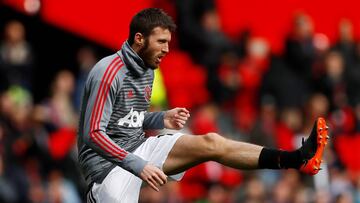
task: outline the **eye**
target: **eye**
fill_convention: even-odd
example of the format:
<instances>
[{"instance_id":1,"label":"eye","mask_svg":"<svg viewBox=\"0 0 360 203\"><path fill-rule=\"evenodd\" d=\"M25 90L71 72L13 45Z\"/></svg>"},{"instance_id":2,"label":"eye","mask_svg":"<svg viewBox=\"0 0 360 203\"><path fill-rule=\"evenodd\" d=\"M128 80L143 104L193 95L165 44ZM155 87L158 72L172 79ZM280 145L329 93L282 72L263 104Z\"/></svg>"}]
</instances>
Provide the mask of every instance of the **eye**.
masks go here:
<instances>
[{"instance_id":1,"label":"eye","mask_svg":"<svg viewBox=\"0 0 360 203\"><path fill-rule=\"evenodd\" d=\"M159 39L158 42L162 44L166 43L168 41L164 39Z\"/></svg>"}]
</instances>

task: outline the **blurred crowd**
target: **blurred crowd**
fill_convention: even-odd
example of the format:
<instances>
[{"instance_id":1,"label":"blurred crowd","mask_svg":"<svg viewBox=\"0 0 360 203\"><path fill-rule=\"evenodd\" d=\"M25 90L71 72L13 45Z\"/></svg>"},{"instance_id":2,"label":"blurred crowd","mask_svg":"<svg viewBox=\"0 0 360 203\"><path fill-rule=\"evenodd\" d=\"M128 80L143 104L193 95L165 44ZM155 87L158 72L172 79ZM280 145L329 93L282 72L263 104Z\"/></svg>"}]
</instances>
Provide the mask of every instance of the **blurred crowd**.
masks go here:
<instances>
[{"instance_id":1,"label":"blurred crowd","mask_svg":"<svg viewBox=\"0 0 360 203\"><path fill-rule=\"evenodd\" d=\"M352 22L344 18L338 25L338 40L332 44L325 34L313 32L315 24L307 13L294 13L292 28L284 42L284 48L281 54L273 54L269 43L260 36L253 36L250 30L245 30L236 40L223 34L215 3L211 1L194 1L178 0L160 5L177 21L178 30L174 38L171 53L166 57L157 74L152 97L154 110L163 110L177 106L190 108L192 116L184 132L199 135L209 132L217 132L228 138L286 150L293 150L300 146L302 138L308 136L317 117L324 116L329 123L331 137L322 166L323 170L315 177L305 176L293 170L273 171L269 170L239 171L211 162L204 163L189 170L181 182L170 182L157 193L145 185L141 190L140 203L176 203L187 202L210 203L254 202L286 203L331 202L341 203L360 202L360 42L355 39ZM9 20L2 29L0 48L0 202L10 203L35 202L75 203L84 201L86 186L77 166L76 131L82 89L88 73L100 57L94 49L85 45L78 48L77 56L71 56L77 65L71 69L62 69L55 74L49 87L49 94L38 102L34 101L35 90L33 72L37 67L34 61L42 59L33 49L34 41L27 41L25 27L21 21Z\"/></svg>"}]
</instances>

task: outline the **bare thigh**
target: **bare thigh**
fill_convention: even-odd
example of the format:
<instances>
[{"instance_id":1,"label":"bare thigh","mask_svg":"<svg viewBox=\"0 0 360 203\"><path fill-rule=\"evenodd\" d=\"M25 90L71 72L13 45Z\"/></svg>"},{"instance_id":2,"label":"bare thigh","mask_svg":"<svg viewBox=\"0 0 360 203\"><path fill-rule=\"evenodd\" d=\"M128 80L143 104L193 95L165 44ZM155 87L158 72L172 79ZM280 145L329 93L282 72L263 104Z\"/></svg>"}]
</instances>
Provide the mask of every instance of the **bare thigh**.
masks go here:
<instances>
[{"instance_id":1,"label":"bare thigh","mask_svg":"<svg viewBox=\"0 0 360 203\"><path fill-rule=\"evenodd\" d=\"M215 159L216 154L214 148L213 144L210 144L209 140L209 136L203 135L205 136L183 135L177 141L170 152L163 166L163 170L167 175L171 175L179 173L184 171L196 165L209 160Z\"/></svg>"}]
</instances>

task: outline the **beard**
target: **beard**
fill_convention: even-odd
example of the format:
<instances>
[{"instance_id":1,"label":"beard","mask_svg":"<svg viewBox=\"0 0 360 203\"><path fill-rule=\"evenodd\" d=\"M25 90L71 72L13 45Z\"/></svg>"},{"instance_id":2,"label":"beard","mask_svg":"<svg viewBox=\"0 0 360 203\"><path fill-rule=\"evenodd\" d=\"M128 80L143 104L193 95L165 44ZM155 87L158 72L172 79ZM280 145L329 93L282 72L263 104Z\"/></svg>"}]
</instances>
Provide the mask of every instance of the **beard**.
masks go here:
<instances>
[{"instance_id":1,"label":"beard","mask_svg":"<svg viewBox=\"0 0 360 203\"><path fill-rule=\"evenodd\" d=\"M158 68L158 66L159 65L155 64L154 59L156 57L152 56L154 55L151 49L149 49L149 42L146 38L144 44L144 46L139 50L139 54L138 54L144 62L147 67L149 67L154 70Z\"/></svg>"}]
</instances>

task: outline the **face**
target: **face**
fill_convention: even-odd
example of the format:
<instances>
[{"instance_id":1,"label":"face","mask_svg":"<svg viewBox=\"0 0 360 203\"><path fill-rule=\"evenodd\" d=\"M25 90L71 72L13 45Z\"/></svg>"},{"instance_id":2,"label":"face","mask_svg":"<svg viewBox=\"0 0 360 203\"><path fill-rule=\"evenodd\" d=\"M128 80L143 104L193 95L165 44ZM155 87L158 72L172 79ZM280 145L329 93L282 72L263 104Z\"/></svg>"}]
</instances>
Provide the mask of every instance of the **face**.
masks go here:
<instances>
[{"instance_id":1,"label":"face","mask_svg":"<svg viewBox=\"0 0 360 203\"><path fill-rule=\"evenodd\" d=\"M144 44L142 48L138 51L139 56L143 59L146 65L153 69L154 69L158 68L160 64L162 59L169 51L169 43L171 39L171 32L167 29L162 28L160 27L156 27L149 36L145 38Z\"/></svg>"}]
</instances>

